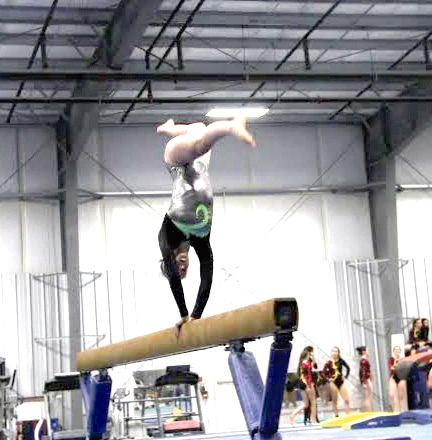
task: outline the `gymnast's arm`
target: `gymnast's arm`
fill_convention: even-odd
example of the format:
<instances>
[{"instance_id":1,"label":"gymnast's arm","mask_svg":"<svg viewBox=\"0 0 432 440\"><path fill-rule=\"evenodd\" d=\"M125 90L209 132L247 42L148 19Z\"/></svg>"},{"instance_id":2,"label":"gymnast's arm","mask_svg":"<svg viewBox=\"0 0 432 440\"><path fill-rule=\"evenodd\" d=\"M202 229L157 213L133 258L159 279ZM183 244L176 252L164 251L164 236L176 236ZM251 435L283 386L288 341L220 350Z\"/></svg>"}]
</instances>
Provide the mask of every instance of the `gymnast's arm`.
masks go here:
<instances>
[{"instance_id":1,"label":"gymnast's arm","mask_svg":"<svg viewBox=\"0 0 432 440\"><path fill-rule=\"evenodd\" d=\"M166 272L165 272L169 282L170 287L182 318L186 318L188 315L188 311L185 300L184 293L181 280L176 267L175 262L172 256L172 252L168 244L166 239L160 235L159 238L159 244L163 259L163 262Z\"/></svg>"},{"instance_id":2,"label":"gymnast's arm","mask_svg":"<svg viewBox=\"0 0 432 440\"><path fill-rule=\"evenodd\" d=\"M200 278L201 280L195 305L190 318L198 319L200 318L208 301L212 284L213 274L213 255L208 236L206 238L201 240L199 243L194 245L194 247L200 262Z\"/></svg>"},{"instance_id":3,"label":"gymnast's arm","mask_svg":"<svg viewBox=\"0 0 432 440\"><path fill-rule=\"evenodd\" d=\"M350 368L348 364L342 359L341 360L341 366L346 368L346 371L345 378L349 378L348 377L350 373Z\"/></svg>"}]
</instances>

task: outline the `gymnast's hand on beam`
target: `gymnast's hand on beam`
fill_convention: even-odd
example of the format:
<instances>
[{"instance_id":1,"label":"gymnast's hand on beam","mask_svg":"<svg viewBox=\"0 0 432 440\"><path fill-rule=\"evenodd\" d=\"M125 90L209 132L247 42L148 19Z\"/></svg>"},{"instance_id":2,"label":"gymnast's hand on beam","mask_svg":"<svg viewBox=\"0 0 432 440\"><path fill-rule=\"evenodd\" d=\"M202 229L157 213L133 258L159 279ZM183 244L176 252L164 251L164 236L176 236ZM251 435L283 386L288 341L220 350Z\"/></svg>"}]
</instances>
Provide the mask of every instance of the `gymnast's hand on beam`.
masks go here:
<instances>
[{"instance_id":1,"label":"gymnast's hand on beam","mask_svg":"<svg viewBox=\"0 0 432 440\"><path fill-rule=\"evenodd\" d=\"M182 327L185 323L194 321L197 318L189 317L188 316L180 319L181 320L177 322L175 326L176 338L179 338L181 331Z\"/></svg>"},{"instance_id":2,"label":"gymnast's hand on beam","mask_svg":"<svg viewBox=\"0 0 432 440\"><path fill-rule=\"evenodd\" d=\"M176 338L179 338L181 331L182 326L189 320L189 316L185 316L187 317L182 317L175 325L175 332Z\"/></svg>"}]
</instances>

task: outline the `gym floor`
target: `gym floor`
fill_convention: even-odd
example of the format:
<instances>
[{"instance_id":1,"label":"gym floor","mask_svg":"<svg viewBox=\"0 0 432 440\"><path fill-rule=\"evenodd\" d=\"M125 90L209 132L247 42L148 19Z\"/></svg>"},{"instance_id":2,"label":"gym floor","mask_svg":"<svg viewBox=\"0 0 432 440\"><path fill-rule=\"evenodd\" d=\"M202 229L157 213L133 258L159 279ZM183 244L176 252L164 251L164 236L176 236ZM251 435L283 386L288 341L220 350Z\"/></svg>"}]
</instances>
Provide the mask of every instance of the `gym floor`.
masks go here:
<instances>
[{"instance_id":1,"label":"gym floor","mask_svg":"<svg viewBox=\"0 0 432 440\"><path fill-rule=\"evenodd\" d=\"M348 431L337 428L323 428L319 426L297 427L293 427L281 426L279 430L283 439L296 440L343 440L347 439L372 440L405 440L410 438L412 440L432 440L432 425L405 424L397 427L365 429ZM200 435L182 436L182 440L209 440L213 439L236 440L247 440L251 438L248 433L244 431L236 431L234 432L227 432L214 434Z\"/></svg>"}]
</instances>

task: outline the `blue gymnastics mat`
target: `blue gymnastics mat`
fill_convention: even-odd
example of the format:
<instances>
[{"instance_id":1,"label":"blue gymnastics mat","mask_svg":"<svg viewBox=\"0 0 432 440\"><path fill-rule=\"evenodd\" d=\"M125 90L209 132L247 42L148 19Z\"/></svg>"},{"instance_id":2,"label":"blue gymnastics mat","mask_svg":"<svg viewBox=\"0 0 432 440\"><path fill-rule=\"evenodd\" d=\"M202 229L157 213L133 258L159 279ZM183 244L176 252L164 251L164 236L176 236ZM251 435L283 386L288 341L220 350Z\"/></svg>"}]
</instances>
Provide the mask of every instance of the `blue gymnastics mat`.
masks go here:
<instances>
[{"instance_id":1,"label":"blue gymnastics mat","mask_svg":"<svg viewBox=\"0 0 432 440\"><path fill-rule=\"evenodd\" d=\"M348 431L338 428L323 428L320 426L296 427L288 427L282 426L279 430L284 440L382 440L432 440L432 427L429 425L405 424L397 427L378 428ZM228 440L251 440L247 431L234 431L232 432L224 432L218 433L181 436L181 440L217 440L221 439Z\"/></svg>"}]
</instances>

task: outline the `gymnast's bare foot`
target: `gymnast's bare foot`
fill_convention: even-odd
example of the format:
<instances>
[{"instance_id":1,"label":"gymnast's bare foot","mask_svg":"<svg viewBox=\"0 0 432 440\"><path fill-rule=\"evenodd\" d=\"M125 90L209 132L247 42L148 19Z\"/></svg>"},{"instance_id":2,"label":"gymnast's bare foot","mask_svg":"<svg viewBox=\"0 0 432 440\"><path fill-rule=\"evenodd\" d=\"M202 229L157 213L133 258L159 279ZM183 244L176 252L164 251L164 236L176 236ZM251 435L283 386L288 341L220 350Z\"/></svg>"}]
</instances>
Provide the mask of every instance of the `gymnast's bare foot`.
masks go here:
<instances>
[{"instance_id":1,"label":"gymnast's bare foot","mask_svg":"<svg viewBox=\"0 0 432 440\"><path fill-rule=\"evenodd\" d=\"M174 126L175 124L173 120L174 119L169 119L163 124L158 126L157 128L157 132L158 134L167 133L169 134Z\"/></svg>"},{"instance_id":2,"label":"gymnast's bare foot","mask_svg":"<svg viewBox=\"0 0 432 440\"><path fill-rule=\"evenodd\" d=\"M246 118L244 117L236 117L233 121L233 134L242 141L246 143L252 147L256 147L257 145L255 140L251 134L250 134L246 128Z\"/></svg>"},{"instance_id":3,"label":"gymnast's bare foot","mask_svg":"<svg viewBox=\"0 0 432 440\"><path fill-rule=\"evenodd\" d=\"M175 332L176 338L179 338L181 331L182 326L187 322L189 321L189 317L187 315L186 317L182 317L175 325Z\"/></svg>"}]
</instances>

